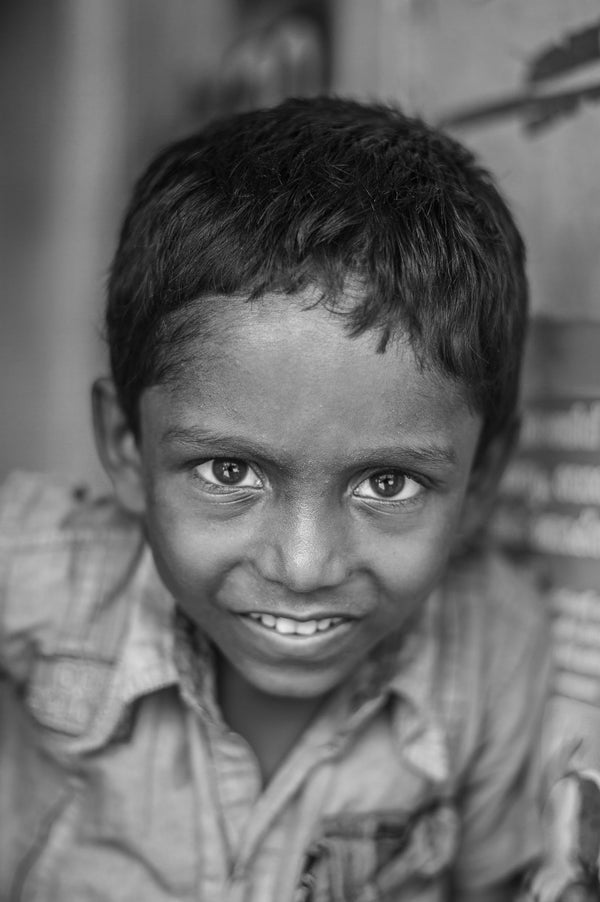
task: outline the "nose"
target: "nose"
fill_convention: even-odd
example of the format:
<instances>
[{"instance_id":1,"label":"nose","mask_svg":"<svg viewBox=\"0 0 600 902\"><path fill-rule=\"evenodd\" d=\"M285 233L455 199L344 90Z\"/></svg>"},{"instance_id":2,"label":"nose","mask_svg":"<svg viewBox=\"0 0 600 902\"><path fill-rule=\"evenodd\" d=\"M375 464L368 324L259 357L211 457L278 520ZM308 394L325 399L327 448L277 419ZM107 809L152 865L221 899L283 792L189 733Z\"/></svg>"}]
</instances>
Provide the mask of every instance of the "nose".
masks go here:
<instances>
[{"instance_id":1,"label":"nose","mask_svg":"<svg viewBox=\"0 0 600 902\"><path fill-rule=\"evenodd\" d=\"M299 593L306 593L339 585L345 581L349 567L349 554L347 528L341 512L336 514L323 509L325 504L298 505L282 510L280 516L271 517L270 522L261 539L255 560L257 568L264 579L280 583L290 590Z\"/></svg>"}]
</instances>

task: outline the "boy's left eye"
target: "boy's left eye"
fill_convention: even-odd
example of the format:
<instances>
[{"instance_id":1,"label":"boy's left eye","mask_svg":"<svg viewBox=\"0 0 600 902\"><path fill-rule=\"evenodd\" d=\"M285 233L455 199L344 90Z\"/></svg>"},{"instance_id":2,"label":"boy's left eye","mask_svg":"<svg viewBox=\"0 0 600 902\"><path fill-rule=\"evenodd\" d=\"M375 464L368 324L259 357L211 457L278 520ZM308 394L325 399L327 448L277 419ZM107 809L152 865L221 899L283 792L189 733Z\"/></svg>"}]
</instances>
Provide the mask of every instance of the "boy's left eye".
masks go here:
<instances>
[{"instance_id":1,"label":"boy's left eye","mask_svg":"<svg viewBox=\"0 0 600 902\"><path fill-rule=\"evenodd\" d=\"M391 469L384 471L377 472L361 482L355 489L353 493L357 497L374 500L393 501L408 501L420 494L423 490L423 486L418 482L400 471Z\"/></svg>"},{"instance_id":2,"label":"boy's left eye","mask_svg":"<svg viewBox=\"0 0 600 902\"><path fill-rule=\"evenodd\" d=\"M249 464L240 459L220 458L214 458L194 467L196 473L204 482L217 487L246 488L260 488L263 484L260 478Z\"/></svg>"}]
</instances>

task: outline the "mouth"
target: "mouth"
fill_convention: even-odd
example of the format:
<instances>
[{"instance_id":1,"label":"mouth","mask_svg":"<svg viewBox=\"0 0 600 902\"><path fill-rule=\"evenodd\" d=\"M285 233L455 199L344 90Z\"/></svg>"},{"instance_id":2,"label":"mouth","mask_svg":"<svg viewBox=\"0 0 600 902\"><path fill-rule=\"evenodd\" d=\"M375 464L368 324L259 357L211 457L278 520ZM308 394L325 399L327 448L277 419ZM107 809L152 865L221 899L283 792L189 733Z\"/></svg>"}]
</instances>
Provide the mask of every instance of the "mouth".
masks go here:
<instances>
[{"instance_id":1,"label":"mouth","mask_svg":"<svg viewBox=\"0 0 600 902\"><path fill-rule=\"evenodd\" d=\"M350 622L348 618L337 616L303 620L287 617L282 617L267 613L251 612L245 616L266 630L288 637L308 638L322 634L329 633Z\"/></svg>"}]
</instances>

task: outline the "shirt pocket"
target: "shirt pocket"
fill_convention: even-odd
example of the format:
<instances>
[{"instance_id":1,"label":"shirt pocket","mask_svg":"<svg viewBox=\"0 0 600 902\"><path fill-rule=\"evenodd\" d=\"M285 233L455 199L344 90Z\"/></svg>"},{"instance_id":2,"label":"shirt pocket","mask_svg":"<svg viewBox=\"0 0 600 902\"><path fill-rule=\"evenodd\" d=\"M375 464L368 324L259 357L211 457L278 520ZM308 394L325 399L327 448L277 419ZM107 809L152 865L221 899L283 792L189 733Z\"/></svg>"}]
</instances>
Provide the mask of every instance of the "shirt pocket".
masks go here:
<instances>
[{"instance_id":1,"label":"shirt pocket","mask_svg":"<svg viewBox=\"0 0 600 902\"><path fill-rule=\"evenodd\" d=\"M416 899L415 893L436 883L443 884L455 855L458 839L458 819L454 808L446 803L437 803L413 814L389 811L343 814L328 818L322 823L320 833L306 852L302 874L294 902L400 902L402 892L409 894L405 898Z\"/></svg>"}]
</instances>

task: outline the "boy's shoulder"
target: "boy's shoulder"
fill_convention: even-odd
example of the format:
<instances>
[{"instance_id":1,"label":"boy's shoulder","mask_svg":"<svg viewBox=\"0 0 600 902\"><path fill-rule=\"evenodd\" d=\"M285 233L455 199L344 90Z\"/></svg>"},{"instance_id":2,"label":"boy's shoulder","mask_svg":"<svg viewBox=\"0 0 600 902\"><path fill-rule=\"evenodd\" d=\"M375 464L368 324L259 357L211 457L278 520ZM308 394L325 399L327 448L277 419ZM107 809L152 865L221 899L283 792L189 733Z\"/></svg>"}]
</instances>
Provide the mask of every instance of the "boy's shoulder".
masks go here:
<instances>
[{"instance_id":1,"label":"boy's shoulder","mask_svg":"<svg viewBox=\"0 0 600 902\"><path fill-rule=\"evenodd\" d=\"M83 489L70 487L45 476L18 472L10 476L0 489L0 670L6 670L18 683L26 679L32 659L77 652L80 646L94 644L94 624L98 624L98 641L101 645L112 630L108 621L125 618L116 602L120 587L127 583L145 544L140 524L122 512L112 497L93 498Z\"/></svg>"},{"instance_id":2,"label":"boy's shoulder","mask_svg":"<svg viewBox=\"0 0 600 902\"><path fill-rule=\"evenodd\" d=\"M68 541L76 535L90 535L94 532L108 536L115 532L121 534L139 528L134 520L122 511L109 493L94 497L85 485L70 485L48 475L15 470L0 486L0 540L2 548L30 546L47 542Z\"/></svg>"},{"instance_id":3,"label":"boy's shoulder","mask_svg":"<svg viewBox=\"0 0 600 902\"><path fill-rule=\"evenodd\" d=\"M435 695L440 716L445 725L457 772L469 767L472 756L482 742L482 732L492 723L504 725L508 733L511 719L528 718L527 707L534 714L534 699L545 697L549 675L550 624L548 608L533 570L506 557L500 552L486 549L452 562L438 597L437 639L438 665Z\"/></svg>"},{"instance_id":4,"label":"boy's shoulder","mask_svg":"<svg viewBox=\"0 0 600 902\"><path fill-rule=\"evenodd\" d=\"M535 678L535 666L544 669L550 646L550 621L548 605L539 584L539 576L532 565L509 557L499 550L487 548L464 557L450 567L443 593L442 632L445 640L463 660L479 682L474 691L498 694L509 681L515 683Z\"/></svg>"},{"instance_id":5,"label":"boy's shoulder","mask_svg":"<svg viewBox=\"0 0 600 902\"><path fill-rule=\"evenodd\" d=\"M482 638L497 646L501 638L513 635L524 639L544 633L549 624L548 607L539 584L539 575L531 564L508 556L499 549L485 548L470 553L452 562L442 587L443 605L449 617L456 616L482 634Z\"/></svg>"}]
</instances>

